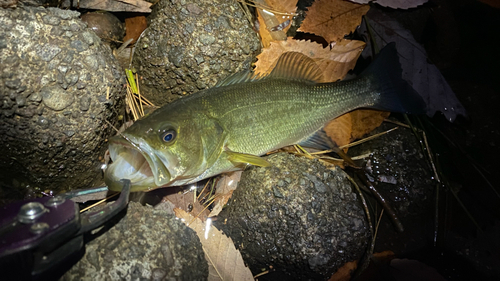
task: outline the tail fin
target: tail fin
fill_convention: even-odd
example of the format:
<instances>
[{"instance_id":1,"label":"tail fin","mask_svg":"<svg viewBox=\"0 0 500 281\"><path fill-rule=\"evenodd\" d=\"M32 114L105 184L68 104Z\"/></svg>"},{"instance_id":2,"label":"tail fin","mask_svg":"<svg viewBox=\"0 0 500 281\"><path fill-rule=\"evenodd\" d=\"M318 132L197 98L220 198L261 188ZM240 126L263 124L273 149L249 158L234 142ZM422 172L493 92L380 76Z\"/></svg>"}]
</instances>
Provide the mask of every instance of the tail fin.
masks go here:
<instances>
[{"instance_id":1,"label":"tail fin","mask_svg":"<svg viewBox=\"0 0 500 281\"><path fill-rule=\"evenodd\" d=\"M385 46L375 58L373 62L361 73L360 77L368 77L374 80L380 94L379 99L372 108L394 112L417 114L425 114L425 103L415 90L402 78L402 69L398 57L394 41Z\"/></svg>"}]
</instances>

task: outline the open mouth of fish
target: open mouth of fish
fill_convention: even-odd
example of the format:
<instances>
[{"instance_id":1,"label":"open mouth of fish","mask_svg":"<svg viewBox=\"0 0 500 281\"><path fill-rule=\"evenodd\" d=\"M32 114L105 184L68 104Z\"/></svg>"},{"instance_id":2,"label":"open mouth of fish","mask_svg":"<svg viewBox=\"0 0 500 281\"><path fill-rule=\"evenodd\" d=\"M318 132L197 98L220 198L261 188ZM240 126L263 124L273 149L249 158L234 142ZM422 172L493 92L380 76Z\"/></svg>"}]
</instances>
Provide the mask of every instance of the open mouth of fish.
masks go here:
<instances>
[{"instance_id":1,"label":"open mouth of fish","mask_svg":"<svg viewBox=\"0 0 500 281\"><path fill-rule=\"evenodd\" d=\"M107 168L105 172L105 182L110 190L120 190L121 186L119 183L120 179L129 179L132 184L131 191L145 191L154 189L168 184L171 178L169 170L167 169L168 161L164 156L157 153L146 143L140 140L127 136L127 139L117 136L110 139L109 150L112 162Z\"/></svg>"}]
</instances>

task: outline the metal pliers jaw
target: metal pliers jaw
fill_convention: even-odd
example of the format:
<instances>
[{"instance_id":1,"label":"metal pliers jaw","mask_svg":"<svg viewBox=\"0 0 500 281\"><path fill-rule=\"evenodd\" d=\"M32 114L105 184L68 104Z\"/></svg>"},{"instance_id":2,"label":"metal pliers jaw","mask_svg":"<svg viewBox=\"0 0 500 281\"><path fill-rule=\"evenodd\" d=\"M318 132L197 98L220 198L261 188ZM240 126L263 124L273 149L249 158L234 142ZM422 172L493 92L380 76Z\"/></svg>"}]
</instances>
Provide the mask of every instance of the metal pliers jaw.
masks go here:
<instances>
[{"instance_id":1,"label":"metal pliers jaw","mask_svg":"<svg viewBox=\"0 0 500 281\"><path fill-rule=\"evenodd\" d=\"M82 257L85 251L84 242L84 234L102 225L127 207L131 185L130 180L120 180L123 187L119 199L96 212L86 212L80 216L78 204L69 199L78 196L107 191L107 187L94 188L74 191L53 197L47 197L17 202L0 209L0 272L3 280L56 280Z\"/></svg>"}]
</instances>

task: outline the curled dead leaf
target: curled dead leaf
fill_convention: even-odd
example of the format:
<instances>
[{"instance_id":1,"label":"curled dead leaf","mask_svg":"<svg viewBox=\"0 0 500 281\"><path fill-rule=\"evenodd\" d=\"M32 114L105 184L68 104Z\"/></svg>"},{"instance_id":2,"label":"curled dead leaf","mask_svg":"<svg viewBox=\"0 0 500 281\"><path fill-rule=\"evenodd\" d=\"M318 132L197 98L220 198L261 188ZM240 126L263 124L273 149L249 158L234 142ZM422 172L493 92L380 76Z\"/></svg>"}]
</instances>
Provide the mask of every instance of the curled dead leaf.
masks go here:
<instances>
[{"instance_id":1,"label":"curled dead leaf","mask_svg":"<svg viewBox=\"0 0 500 281\"><path fill-rule=\"evenodd\" d=\"M308 10L306 17L298 31L315 34L323 37L328 42L338 41L355 30L361 23L362 16L366 14L369 9L369 5L364 5L341 0L316 0Z\"/></svg>"},{"instance_id":2,"label":"curled dead leaf","mask_svg":"<svg viewBox=\"0 0 500 281\"><path fill-rule=\"evenodd\" d=\"M197 233L204 250L207 261L209 265L209 276L208 280L223 280L227 281L234 280L254 280L251 272L249 268L245 266L241 253L236 249L232 240L217 229L213 225L205 223L198 219L194 219L191 215L180 209L175 208L174 211L177 217L181 219L187 225Z\"/></svg>"}]
</instances>

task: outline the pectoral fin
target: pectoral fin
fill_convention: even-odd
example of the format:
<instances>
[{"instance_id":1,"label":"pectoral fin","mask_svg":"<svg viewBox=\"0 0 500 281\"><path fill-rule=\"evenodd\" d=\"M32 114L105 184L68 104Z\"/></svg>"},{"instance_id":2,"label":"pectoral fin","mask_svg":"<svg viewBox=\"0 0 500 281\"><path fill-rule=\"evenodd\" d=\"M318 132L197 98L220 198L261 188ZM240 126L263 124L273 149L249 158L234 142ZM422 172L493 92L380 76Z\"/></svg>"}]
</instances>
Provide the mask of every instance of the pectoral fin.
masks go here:
<instances>
[{"instance_id":1,"label":"pectoral fin","mask_svg":"<svg viewBox=\"0 0 500 281\"><path fill-rule=\"evenodd\" d=\"M228 155L228 160L231 162L236 166L238 166L242 164L250 164L255 166L266 167L270 166L271 164L266 160L258 156L249 154L227 151L223 152Z\"/></svg>"}]
</instances>

